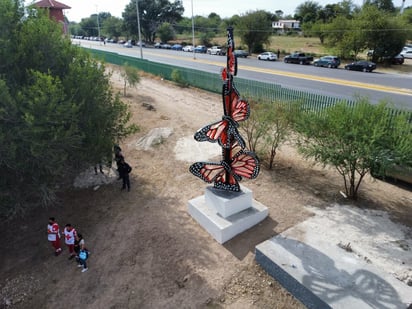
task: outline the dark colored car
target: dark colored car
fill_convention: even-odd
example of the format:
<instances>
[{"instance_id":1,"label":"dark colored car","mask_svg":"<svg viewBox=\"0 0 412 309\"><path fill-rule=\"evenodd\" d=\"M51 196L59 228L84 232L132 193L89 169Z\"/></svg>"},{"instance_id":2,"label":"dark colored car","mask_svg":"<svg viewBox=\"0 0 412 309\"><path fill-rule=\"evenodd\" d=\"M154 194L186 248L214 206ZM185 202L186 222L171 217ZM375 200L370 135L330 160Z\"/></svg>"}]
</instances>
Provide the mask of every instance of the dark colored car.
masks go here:
<instances>
[{"instance_id":1,"label":"dark colored car","mask_svg":"<svg viewBox=\"0 0 412 309\"><path fill-rule=\"evenodd\" d=\"M181 51L183 47L181 44L175 44L171 46L171 49L174 50Z\"/></svg>"},{"instance_id":2,"label":"dark colored car","mask_svg":"<svg viewBox=\"0 0 412 309\"><path fill-rule=\"evenodd\" d=\"M344 66L345 69L347 70L351 70L367 72L371 72L376 69L376 65L374 62L362 60L360 61L353 62Z\"/></svg>"},{"instance_id":3,"label":"dark colored car","mask_svg":"<svg viewBox=\"0 0 412 309\"><path fill-rule=\"evenodd\" d=\"M391 59L391 63L393 64L397 64L402 65L404 62L404 56L400 54L397 55Z\"/></svg>"},{"instance_id":4,"label":"dark colored car","mask_svg":"<svg viewBox=\"0 0 412 309\"><path fill-rule=\"evenodd\" d=\"M234 50L234 52L233 52L236 57L240 57L247 58L249 55L247 51L241 50Z\"/></svg>"},{"instance_id":5,"label":"dark colored car","mask_svg":"<svg viewBox=\"0 0 412 309\"><path fill-rule=\"evenodd\" d=\"M194 50L196 54L197 53L206 53L207 51L207 50L206 46L202 45L197 45L199 46L196 46Z\"/></svg>"},{"instance_id":6,"label":"dark colored car","mask_svg":"<svg viewBox=\"0 0 412 309\"><path fill-rule=\"evenodd\" d=\"M341 62L339 57L335 56L324 56L314 61L314 66L324 67L333 68L338 68Z\"/></svg>"}]
</instances>

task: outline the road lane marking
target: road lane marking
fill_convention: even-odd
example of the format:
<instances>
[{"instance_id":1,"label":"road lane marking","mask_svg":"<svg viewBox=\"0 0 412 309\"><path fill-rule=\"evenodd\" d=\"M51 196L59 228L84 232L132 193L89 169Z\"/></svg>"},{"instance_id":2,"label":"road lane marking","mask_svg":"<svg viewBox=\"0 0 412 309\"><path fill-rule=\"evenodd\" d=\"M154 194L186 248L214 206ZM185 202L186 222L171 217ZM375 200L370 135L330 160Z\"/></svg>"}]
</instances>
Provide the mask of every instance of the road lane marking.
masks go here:
<instances>
[{"instance_id":1,"label":"road lane marking","mask_svg":"<svg viewBox=\"0 0 412 309\"><path fill-rule=\"evenodd\" d=\"M375 84L366 83L347 80L331 78L321 77L313 75L298 73L284 71L272 69L261 68L238 64L238 69L246 70L248 71L264 73L272 75L283 76L320 82L338 85L378 91L388 93L401 94L409 96L412 96L412 89L400 88ZM204 64L208 64L218 66L222 66L222 63L210 60L203 59L197 58L196 59L190 58L189 60L193 62L200 62ZM188 60L188 58L177 55L162 55L162 57L181 60ZM150 54L158 56L158 54L147 52Z\"/></svg>"}]
</instances>

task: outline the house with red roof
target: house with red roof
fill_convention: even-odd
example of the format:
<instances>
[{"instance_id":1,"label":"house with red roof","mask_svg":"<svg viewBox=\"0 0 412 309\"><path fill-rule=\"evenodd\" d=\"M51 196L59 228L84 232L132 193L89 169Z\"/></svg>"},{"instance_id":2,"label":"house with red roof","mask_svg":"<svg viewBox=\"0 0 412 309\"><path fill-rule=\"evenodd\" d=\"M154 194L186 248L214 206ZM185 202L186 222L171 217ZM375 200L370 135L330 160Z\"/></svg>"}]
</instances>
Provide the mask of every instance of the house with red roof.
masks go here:
<instances>
[{"instance_id":1,"label":"house with red roof","mask_svg":"<svg viewBox=\"0 0 412 309\"><path fill-rule=\"evenodd\" d=\"M49 14L49 18L59 23L62 23L64 33L68 33L67 25L65 21L63 10L67 9L71 9L71 7L67 5L54 0L42 0L33 4L35 5L35 6L43 9L47 9Z\"/></svg>"}]
</instances>

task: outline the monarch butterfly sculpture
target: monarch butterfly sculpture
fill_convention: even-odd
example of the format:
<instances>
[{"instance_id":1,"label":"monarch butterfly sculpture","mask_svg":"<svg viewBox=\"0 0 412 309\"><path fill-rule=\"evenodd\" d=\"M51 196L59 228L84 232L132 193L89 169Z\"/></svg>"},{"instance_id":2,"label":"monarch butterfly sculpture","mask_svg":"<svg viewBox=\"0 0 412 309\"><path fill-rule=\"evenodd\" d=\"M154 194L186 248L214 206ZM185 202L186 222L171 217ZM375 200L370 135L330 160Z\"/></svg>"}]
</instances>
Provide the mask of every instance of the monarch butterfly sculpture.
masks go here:
<instances>
[{"instance_id":1,"label":"monarch butterfly sculpture","mask_svg":"<svg viewBox=\"0 0 412 309\"><path fill-rule=\"evenodd\" d=\"M222 93L224 114L221 120L205 126L196 132L194 136L196 141L218 142L222 149L222 158L221 162L196 162L190 166L190 172L208 183L214 183L215 188L229 191L240 192L239 181L244 177L251 179L256 178L259 173L259 161L255 153L247 150L244 140L238 131L239 123L248 119L250 112L250 107L247 101L241 98L234 84L233 78L237 73L237 59L234 53L235 47L233 37L233 28L229 27L227 30L227 62L226 66L222 71L223 86Z\"/></svg>"}]
</instances>

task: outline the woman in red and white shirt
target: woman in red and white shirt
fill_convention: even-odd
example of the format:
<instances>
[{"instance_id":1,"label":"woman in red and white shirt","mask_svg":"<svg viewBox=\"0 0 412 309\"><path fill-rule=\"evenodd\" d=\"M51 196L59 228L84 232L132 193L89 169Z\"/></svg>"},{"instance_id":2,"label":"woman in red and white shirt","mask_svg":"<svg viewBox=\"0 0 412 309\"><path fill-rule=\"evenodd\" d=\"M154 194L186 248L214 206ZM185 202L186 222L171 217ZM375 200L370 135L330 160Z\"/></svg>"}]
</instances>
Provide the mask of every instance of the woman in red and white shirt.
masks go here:
<instances>
[{"instance_id":1,"label":"woman in red and white shirt","mask_svg":"<svg viewBox=\"0 0 412 309\"><path fill-rule=\"evenodd\" d=\"M49 217L49 222L47 227L48 239L51 243L55 250L55 255L58 256L62 251L60 243L60 235L59 226L54 217Z\"/></svg>"},{"instance_id":2,"label":"woman in red and white shirt","mask_svg":"<svg viewBox=\"0 0 412 309\"><path fill-rule=\"evenodd\" d=\"M70 255L69 258L69 259L73 259L76 255L74 250L75 240L77 236L77 232L76 231L72 226L72 225L68 223L68 224L65 225L64 234L65 238L65 242L69 250Z\"/></svg>"}]
</instances>

